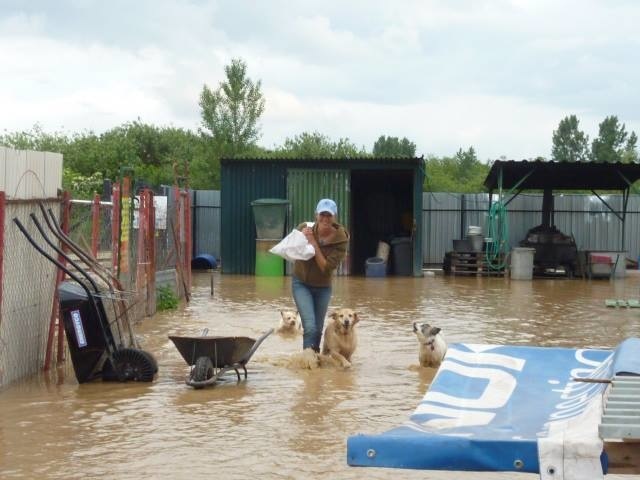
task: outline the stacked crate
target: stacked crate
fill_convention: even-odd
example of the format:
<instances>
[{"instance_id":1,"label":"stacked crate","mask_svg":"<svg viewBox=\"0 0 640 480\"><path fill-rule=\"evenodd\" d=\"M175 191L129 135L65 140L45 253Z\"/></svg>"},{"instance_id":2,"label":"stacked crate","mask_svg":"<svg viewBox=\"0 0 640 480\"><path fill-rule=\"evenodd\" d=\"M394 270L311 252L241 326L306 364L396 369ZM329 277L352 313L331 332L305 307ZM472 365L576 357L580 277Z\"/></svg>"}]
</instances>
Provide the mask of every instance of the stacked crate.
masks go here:
<instances>
[{"instance_id":1,"label":"stacked crate","mask_svg":"<svg viewBox=\"0 0 640 480\"><path fill-rule=\"evenodd\" d=\"M446 274L457 275L492 276L504 276L505 272L504 268L497 270L491 268L486 259L484 252L464 252L452 251L445 254L443 265L443 270ZM501 257L496 263L501 263Z\"/></svg>"}]
</instances>

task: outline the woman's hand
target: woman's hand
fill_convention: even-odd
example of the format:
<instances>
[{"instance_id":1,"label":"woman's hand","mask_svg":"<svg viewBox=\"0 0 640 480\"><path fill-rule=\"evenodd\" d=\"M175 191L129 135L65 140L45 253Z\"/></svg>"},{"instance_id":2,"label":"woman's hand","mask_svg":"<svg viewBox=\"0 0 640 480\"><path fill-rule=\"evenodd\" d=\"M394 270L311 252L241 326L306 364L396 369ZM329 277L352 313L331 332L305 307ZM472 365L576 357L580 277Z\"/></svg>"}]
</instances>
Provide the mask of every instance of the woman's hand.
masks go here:
<instances>
[{"instance_id":1,"label":"woman's hand","mask_svg":"<svg viewBox=\"0 0 640 480\"><path fill-rule=\"evenodd\" d=\"M313 229L310 227L307 227L303 228L302 233L304 234L308 241L314 248L318 246L315 237L313 233Z\"/></svg>"}]
</instances>

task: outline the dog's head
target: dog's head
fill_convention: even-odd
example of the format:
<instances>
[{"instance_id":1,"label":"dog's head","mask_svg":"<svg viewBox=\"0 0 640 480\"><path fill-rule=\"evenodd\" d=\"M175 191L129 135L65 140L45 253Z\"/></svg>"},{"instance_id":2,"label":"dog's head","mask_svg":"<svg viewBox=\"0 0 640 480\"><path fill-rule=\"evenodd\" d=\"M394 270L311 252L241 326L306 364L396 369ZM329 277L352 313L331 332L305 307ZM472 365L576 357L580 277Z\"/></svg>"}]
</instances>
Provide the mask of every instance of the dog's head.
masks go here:
<instances>
[{"instance_id":1,"label":"dog's head","mask_svg":"<svg viewBox=\"0 0 640 480\"><path fill-rule=\"evenodd\" d=\"M281 325L284 327L291 328L291 329L295 328L297 324L298 312L296 311L286 311L282 310L284 311L280 311L281 317Z\"/></svg>"},{"instance_id":2,"label":"dog's head","mask_svg":"<svg viewBox=\"0 0 640 480\"><path fill-rule=\"evenodd\" d=\"M433 326L427 323L413 322L413 330L417 337L420 343L430 347L433 351L435 338L441 332L441 328Z\"/></svg>"},{"instance_id":3,"label":"dog's head","mask_svg":"<svg viewBox=\"0 0 640 480\"><path fill-rule=\"evenodd\" d=\"M359 320L358 315L353 309L347 308L342 308L333 311L329 316L334 320L334 324L336 331L342 334L346 334L350 332L353 328L355 324L357 324Z\"/></svg>"}]
</instances>

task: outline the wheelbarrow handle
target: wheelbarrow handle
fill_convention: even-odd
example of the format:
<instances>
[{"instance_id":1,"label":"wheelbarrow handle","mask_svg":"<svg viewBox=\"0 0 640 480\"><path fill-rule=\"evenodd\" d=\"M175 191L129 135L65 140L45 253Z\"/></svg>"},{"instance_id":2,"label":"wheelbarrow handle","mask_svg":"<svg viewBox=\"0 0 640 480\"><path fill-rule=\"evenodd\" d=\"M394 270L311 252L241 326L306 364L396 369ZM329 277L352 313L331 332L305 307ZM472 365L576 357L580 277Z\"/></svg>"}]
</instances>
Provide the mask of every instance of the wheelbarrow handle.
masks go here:
<instances>
[{"instance_id":1,"label":"wheelbarrow handle","mask_svg":"<svg viewBox=\"0 0 640 480\"><path fill-rule=\"evenodd\" d=\"M274 330L272 327L256 340L252 347L242 357L237 363L242 366L246 365L252 356L260 345Z\"/></svg>"}]
</instances>

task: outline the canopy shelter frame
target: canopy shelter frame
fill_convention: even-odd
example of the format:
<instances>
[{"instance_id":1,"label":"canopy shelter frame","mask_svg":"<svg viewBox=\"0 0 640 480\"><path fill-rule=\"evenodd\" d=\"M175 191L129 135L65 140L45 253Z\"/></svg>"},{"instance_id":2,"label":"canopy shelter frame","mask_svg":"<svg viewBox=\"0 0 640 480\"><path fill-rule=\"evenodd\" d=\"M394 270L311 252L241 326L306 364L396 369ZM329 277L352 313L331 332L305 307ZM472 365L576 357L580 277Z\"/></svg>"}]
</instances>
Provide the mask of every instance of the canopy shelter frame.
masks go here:
<instances>
[{"instance_id":1,"label":"canopy shelter frame","mask_svg":"<svg viewBox=\"0 0 640 480\"><path fill-rule=\"evenodd\" d=\"M543 217L542 224L554 222L553 190L589 190L621 221L621 250L625 249L626 220L628 203L633 183L640 179L640 164L625 163L567 162L539 161L505 161L499 160L494 162L484 182L489 192L489 209L491 209L494 191L498 189L499 199L503 196L503 189L508 188L510 193L515 192L504 205L506 206L525 190L540 190L544 192L542 213ZM597 191L620 191L622 195L622 211L615 210Z\"/></svg>"}]
</instances>

